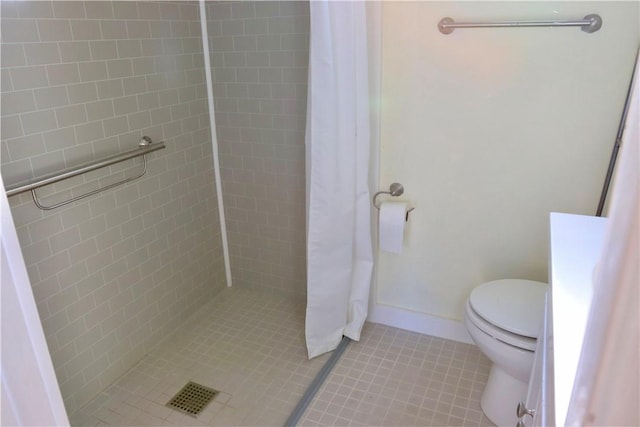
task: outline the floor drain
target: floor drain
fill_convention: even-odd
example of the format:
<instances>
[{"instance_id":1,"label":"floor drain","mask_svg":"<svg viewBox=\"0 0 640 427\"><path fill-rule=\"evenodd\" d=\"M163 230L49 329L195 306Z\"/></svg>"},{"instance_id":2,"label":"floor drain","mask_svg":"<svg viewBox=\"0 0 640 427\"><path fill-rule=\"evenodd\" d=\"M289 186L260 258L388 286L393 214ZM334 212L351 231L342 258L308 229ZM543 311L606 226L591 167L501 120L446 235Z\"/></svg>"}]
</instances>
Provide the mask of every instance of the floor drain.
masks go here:
<instances>
[{"instance_id":1,"label":"floor drain","mask_svg":"<svg viewBox=\"0 0 640 427\"><path fill-rule=\"evenodd\" d=\"M193 382L190 382L181 389L166 405L167 406L189 415L195 417L208 405L219 392L209 388Z\"/></svg>"}]
</instances>

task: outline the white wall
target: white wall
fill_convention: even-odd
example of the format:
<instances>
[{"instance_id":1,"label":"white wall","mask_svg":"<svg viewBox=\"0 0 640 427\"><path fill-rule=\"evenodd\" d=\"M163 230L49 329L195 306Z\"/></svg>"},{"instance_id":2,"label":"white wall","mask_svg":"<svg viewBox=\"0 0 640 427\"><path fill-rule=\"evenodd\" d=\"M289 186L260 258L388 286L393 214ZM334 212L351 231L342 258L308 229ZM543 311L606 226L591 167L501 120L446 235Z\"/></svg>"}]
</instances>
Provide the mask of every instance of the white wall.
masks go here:
<instances>
[{"instance_id":1,"label":"white wall","mask_svg":"<svg viewBox=\"0 0 640 427\"><path fill-rule=\"evenodd\" d=\"M630 78L638 39L638 4L630 2L569 2L565 3L485 2L385 2L382 7L382 92L379 189L395 181L405 184L405 197L416 207L407 226L403 255L379 253L376 303L443 318L461 320L464 301L473 287L484 281L509 277L547 281L548 212L594 214ZM590 13L599 13L605 22L600 32L588 34L575 28L459 29L446 36L437 31L437 22L447 15L459 21L550 19L578 19Z\"/></svg>"}]
</instances>

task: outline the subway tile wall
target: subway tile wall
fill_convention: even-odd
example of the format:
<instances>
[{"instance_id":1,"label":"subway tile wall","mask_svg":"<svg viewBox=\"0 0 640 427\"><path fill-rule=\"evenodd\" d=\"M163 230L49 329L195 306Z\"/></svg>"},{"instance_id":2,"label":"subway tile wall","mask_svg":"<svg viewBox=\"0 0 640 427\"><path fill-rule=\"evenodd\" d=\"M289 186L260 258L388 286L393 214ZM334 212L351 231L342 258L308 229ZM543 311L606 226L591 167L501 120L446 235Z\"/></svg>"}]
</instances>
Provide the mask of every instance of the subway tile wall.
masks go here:
<instances>
[{"instance_id":1,"label":"subway tile wall","mask_svg":"<svg viewBox=\"0 0 640 427\"><path fill-rule=\"evenodd\" d=\"M3 180L8 185L88 160L134 148L142 134L167 143L167 148L149 155L148 173L141 179L51 211L38 210L27 193L9 198L41 319L67 410L71 413L120 376L224 286L224 278L214 182L198 2L1 1L1 139ZM37 190L45 203L53 203L137 173L142 161L138 158Z\"/></svg>"},{"instance_id":2,"label":"subway tile wall","mask_svg":"<svg viewBox=\"0 0 640 427\"><path fill-rule=\"evenodd\" d=\"M207 3L207 20L212 64L217 133L220 147L223 191L231 257L233 284L241 286L251 286L302 294L306 292L305 232L305 165L304 138L306 106L309 29L309 10L307 1L251 1L221 2Z\"/></svg>"}]
</instances>

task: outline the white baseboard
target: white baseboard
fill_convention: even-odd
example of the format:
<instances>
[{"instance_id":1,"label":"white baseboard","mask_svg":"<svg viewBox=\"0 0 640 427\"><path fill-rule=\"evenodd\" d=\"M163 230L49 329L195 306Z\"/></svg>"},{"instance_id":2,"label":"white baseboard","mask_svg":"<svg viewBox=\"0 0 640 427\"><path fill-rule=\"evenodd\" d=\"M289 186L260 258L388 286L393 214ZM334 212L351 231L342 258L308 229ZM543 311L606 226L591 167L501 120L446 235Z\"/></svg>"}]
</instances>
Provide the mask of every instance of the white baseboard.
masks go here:
<instances>
[{"instance_id":1,"label":"white baseboard","mask_svg":"<svg viewBox=\"0 0 640 427\"><path fill-rule=\"evenodd\" d=\"M451 340L464 343L474 344L463 323L458 321L436 317L422 313L407 310L395 307L377 304L370 306L367 321L395 327L410 331Z\"/></svg>"}]
</instances>

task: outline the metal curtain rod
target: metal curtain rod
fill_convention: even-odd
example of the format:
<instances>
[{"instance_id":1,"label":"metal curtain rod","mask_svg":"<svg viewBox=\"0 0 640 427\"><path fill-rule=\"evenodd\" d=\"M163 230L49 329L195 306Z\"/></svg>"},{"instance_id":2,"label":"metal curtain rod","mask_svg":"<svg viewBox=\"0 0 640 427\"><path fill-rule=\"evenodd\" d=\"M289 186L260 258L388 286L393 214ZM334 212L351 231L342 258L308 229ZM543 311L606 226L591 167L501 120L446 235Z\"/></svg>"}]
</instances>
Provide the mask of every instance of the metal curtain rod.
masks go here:
<instances>
[{"instance_id":1,"label":"metal curtain rod","mask_svg":"<svg viewBox=\"0 0 640 427\"><path fill-rule=\"evenodd\" d=\"M589 14L581 20L554 20L532 21L513 21L491 22L482 23L472 22L455 22L452 18L448 17L443 18L439 21L438 26L439 31L444 34L449 34L453 32L455 28L476 28L513 27L581 27L582 31L589 33L597 32L602 27L602 18L597 14Z\"/></svg>"},{"instance_id":2,"label":"metal curtain rod","mask_svg":"<svg viewBox=\"0 0 640 427\"><path fill-rule=\"evenodd\" d=\"M5 189L8 197L22 193L27 191L31 191L34 202L38 208L45 210L50 210L114 187L137 179L144 175L146 171L146 154L165 148L164 142L157 143L153 143L150 137L143 136L138 144L138 148L122 153L110 156L91 162L86 163L41 177L38 177L25 183L9 186ZM108 185L51 206L42 205L38 200L35 191L38 188L82 174L86 173L134 158L142 155L144 163L142 171L136 176L125 179Z\"/></svg>"}]
</instances>

